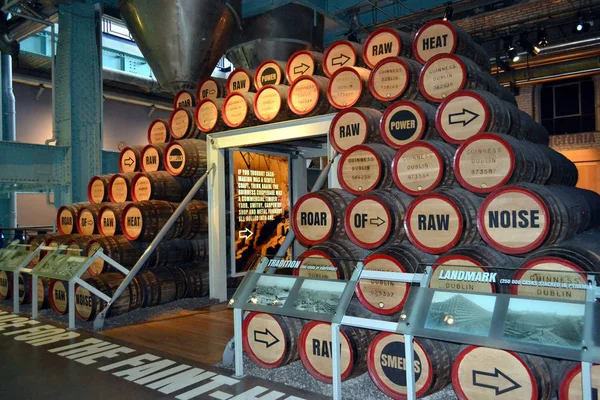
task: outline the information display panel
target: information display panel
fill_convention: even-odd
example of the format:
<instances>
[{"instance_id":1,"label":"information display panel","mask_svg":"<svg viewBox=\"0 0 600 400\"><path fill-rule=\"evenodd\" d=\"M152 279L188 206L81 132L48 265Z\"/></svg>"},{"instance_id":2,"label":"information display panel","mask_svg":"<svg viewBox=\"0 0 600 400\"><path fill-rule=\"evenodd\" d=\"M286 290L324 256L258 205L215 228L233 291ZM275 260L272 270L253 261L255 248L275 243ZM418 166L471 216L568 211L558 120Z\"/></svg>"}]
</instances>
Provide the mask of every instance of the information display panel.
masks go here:
<instances>
[{"instance_id":1,"label":"information display panel","mask_svg":"<svg viewBox=\"0 0 600 400\"><path fill-rule=\"evenodd\" d=\"M25 261L31 254L25 247L21 246L11 246L0 250L0 270L8 271L13 272L17 270Z\"/></svg>"},{"instance_id":2,"label":"information display panel","mask_svg":"<svg viewBox=\"0 0 600 400\"><path fill-rule=\"evenodd\" d=\"M90 260L88 257L82 257L65 254L60 254L55 253L45 256L35 268L35 274L39 276L58 280L69 281L75 278L80 269L84 266L84 264Z\"/></svg>"},{"instance_id":3,"label":"information display panel","mask_svg":"<svg viewBox=\"0 0 600 400\"><path fill-rule=\"evenodd\" d=\"M290 211L290 172L289 155L241 150L231 151L231 161L233 178L231 183L232 237L232 253L231 276L241 276L250 269L255 260L257 254L261 256L274 256L283 242L290 229L289 215Z\"/></svg>"}]
</instances>

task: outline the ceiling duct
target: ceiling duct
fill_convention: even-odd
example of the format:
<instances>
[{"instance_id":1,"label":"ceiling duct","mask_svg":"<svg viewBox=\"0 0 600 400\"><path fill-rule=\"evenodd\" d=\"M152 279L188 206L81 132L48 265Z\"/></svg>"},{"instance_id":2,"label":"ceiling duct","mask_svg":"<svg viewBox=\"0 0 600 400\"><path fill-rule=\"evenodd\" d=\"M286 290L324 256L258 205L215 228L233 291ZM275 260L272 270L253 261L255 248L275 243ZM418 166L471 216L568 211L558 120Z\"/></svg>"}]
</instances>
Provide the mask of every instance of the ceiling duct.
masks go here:
<instances>
[{"instance_id":1,"label":"ceiling duct","mask_svg":"<svg viewBox=\"0 0 600 400\"><path fill-rule=\"evenodd\" d=\"M162 88L173 93L183 88L195 87L202 78L210 76L225 50L239 34L241 4L240 0L119 0L119 8L121 15L137 45L151 68Z\"/></svg>"},{"instance_id":2,"label":"ceiling duct","mask_svg":"<svg viewBox=\"0 0 600 400\"><path fill-rule=\"evenodd\" d=\"M296 51L304 49L322 51L323 47L324 25L324 16L313 9L299 4L291 3L263 14L248 18L243 21L243 33L241 38L234 47L227 50L226 55L235 67L254 69L263 61L270 59L285 61Z\"/></svg>"}]
</instances>

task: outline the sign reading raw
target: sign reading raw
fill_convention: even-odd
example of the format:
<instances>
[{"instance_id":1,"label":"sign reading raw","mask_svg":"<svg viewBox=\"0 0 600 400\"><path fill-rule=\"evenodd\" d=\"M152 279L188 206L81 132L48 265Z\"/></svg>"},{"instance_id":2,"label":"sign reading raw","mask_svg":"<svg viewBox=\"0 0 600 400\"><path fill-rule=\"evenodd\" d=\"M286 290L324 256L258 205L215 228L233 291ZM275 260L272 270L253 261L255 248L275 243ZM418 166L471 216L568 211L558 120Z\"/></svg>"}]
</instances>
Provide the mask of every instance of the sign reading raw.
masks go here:
<instances>
[{"instance_id":1,"label":"sign reading raw","mask_svg":"<svg viewBox=\"0 0 600 400\"><path fill-rule=\"evenodd\" d=\"M289 162L287 156L273 155L242 151L233 151L234 193L235 243L234 241L235 269L231 272L238 273L246 271L250 268L256 254L264 256L275 255L289 230L290 195L289 190Z\"/></svg>"}]
</instances>

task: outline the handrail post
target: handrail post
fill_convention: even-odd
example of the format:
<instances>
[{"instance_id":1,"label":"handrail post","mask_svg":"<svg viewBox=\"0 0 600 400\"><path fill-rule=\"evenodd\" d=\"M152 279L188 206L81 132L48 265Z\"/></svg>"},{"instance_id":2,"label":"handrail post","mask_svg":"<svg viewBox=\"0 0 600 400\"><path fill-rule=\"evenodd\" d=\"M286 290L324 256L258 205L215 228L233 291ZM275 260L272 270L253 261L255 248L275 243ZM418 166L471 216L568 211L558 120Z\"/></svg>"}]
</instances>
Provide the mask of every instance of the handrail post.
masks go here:
<instances>
[{"instance_id":1,"label":"handrail post","mask_svg":"<svg viewBox=\"0 0 600 400\"><path fill-rule=\"evenodd\" d=\"M119 286L112 297L111 301L107 305L98 315L94 321L94 330L98 330L102 329L106 315L109 309L115 301L122 293L155 250L187 206L192 200L200 188L205 182L208 176L214 167L212 166L207 169L205 174L196 182L190 191L155 237L134 266L129 272Z\"/></svg>"}]
</instances>

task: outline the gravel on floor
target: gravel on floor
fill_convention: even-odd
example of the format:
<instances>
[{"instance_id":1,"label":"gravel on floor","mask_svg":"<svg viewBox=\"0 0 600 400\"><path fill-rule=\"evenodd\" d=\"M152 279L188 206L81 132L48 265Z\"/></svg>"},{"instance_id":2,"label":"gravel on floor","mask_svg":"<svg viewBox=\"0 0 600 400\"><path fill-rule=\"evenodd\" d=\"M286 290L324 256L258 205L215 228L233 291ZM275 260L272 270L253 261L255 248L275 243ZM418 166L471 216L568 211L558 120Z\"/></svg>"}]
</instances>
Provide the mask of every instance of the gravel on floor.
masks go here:
<instances>
[{"instance_id":1,"label":"gravel on floor","mask_svg":"<svg viewBox=\"0 0 600 400\"><path fill-rule=\"evenodd\" d=\"M252 363L248 357L244 354L244 374L272 381L327 396L332 396L332 386L318 381L311 376L305 369L300 361L275 369L264 369L259 367ZM371 380L369 374L366 373L358 377L342 382L342 390L343 398L348 399L375 400L389 399L389 397L382 393ZM456 400L457 398L451 385L449 385L442 390L429 396L421 398L428 400ZM225 364L221 362L214 365L222 368L233 369L233 364Z\"/></svg>"},{"instance_id":2,"label":"gravel on floor","mask_svg":"<svg viewBox=\"0 0 600 400\"><path fill-rule=\"evenodd\" d=\"M180 312L197 310L220 303L216 300L212 300L207 297L199 298L188 298L158 306L139 309L122 315L106 318L103 330L105 330L143 323L147 321L164 317L168 317ZM39 318L49 322L53 322L68 325L68 314L64 315L58 315L52 309L39 310ZM93 321L87 322L76 320L76 328L86 330L93 331ZM12 300L8 301L0 301L0 305L3 310L12 311ZM20 305L20 314L31 315L31 305Z\"/></svg>"}]
</instances>

